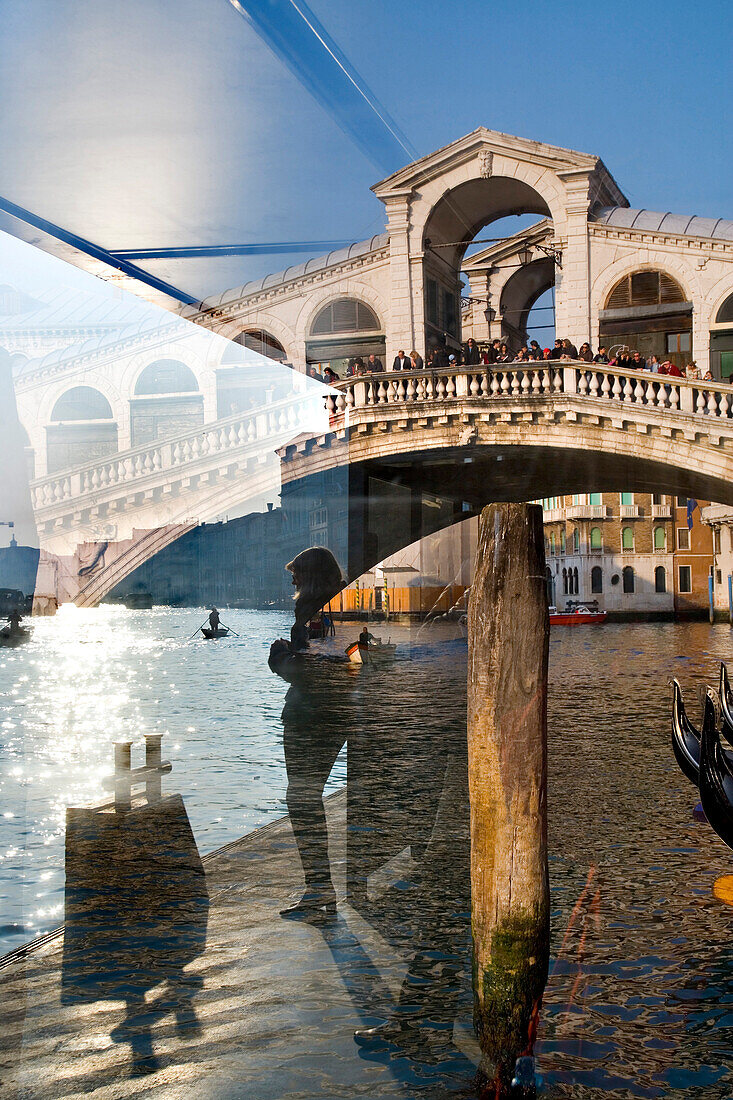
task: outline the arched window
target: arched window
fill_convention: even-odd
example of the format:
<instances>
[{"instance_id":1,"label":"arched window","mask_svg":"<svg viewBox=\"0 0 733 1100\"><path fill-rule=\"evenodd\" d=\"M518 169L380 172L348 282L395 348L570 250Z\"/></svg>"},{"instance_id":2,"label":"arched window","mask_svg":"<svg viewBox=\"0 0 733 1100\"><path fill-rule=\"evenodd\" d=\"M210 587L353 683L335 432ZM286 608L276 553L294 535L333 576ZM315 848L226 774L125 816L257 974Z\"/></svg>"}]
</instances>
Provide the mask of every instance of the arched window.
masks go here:
<instances>
[{"instance_id":1,"label":"arched window","mask_svg":"<svg viewBox=\"0 0 733 1100\"><path fill-rule=\"evenodd\" d=\"M602 593L603 589L603 572L601 566L594 566L591 570L591 592L595 594Z\"/></svg>"},{"instance_id":2,"label":"arched window","mask_svg":"<svg viewBox=\"0 0 733 1100\"><path fill-rule=\"evenodd\" d=\"M164 395L174 393L182 393L197 392L199 388L195 375L189 367L179 361L164 359L148 365L142 372L138 378L135 387L135 395Z\"/></svg>"},{"instance_id":3,"label":"arched window","mask_svg":"<svg viewBox=\"0 0 733 1100\"><path fill-rule=\"evenodd\" d=\"M623 593L634 593L635 589L635 576L633 567L629 566L625 566L622 574L623 582Z\"/></svg>"},{"instance_id":4,"label":"arched window","mask_svg":"<svg viewBox=\"0 0 733 1100\"><path fill-rule=\"evenodd\" d=\"M137 379L134 395L130 403L131 445L137 446L197 429L203 422L203 398L199 391L198 382L192 370L181 361L170 359L160 359L146 366Z\"/></svg>"},{"instance_id":5,"label":"arched window","mask_svg":"<svg viewBox=\"0 0 733 1100\"><path fill-rule=\"evenodd\" d=\"M578 595L579 591L579 579L578 568L574 566L573 573L573 582L574 594Z\"/></svg>"},{"instance_id":6,"label":"arched window","mask_svg":"<svg viewBox=\"0 0 733 1100\"><path fill-rule=\"evenodd\" d=\"M600 551L603 545L602 534L601 528L597 527L592 527L590 534L590 546L591 550Z\"/></svg>"},{"instance_id":7,"label":"arched window","mask_svg":"<svg viewBox=\"0 0 733 1100\"><path fill-rule=\"evenodd\" d=\"M248 329L234 338L234 342L261 356L281 362L286 360L287 355L281 343L267 331L260 329ZM226 363L227 357L226 351L222 361ZM232 361L238 361L231 355Z\"/></svg>"},{"instance_id":8,"label":"arched window","mask_svg":"<svg viewBox=\"0 0 733 1100\"><path fill-rule=\"evenodd\" d=\"M51 416L52 423L47 427L47 469L49 473L99 460L118 451L118 431L109 402L98 390L86 386L72 387L56 401Z\"/></svg>"},{"instance_id":9,"label":"arched window","mask_svg":"<svg viewBox=\"0 0 733 1100\"><path fill-rule=\"evenodd\" d=\"M632 527L624 527L622 530L622 551L633 551L634 547L634 535Z\"/></svg>"},{"instance_id":10,"label":"arched window","mask_svg":"<svg viewBox=\"0 0 733 1100\"><path fill-rule=\"evenodd\" d=\"M338 333L377 332L381 329L380 323L372 310L362 302L352 298L343 298L335 301L324 307L316 316L311 327L311 336L323 336Z\"/></svg>"},{"instance_id":11,"label":"arched window","mask_svg":"<svg viewBox=\"0 0 733 1100\"><path fill-rule=\"evenodd\" d=\"M580 533L578 528L574 528L573 531L572 542L573 540L573 552L577 554L580 550Z\"/></svg>"},{"instance_id":12,"label":"arched window","mask_svg":"<svg viewBox=\"0 0 733 1100\"><path fill-rule=\"evenodd\" d=\"M657 566L655 569L655 593L666 593L666 569L662 566Z\"/></svg>"},{"instance_id":13,"label":"arched window","mask_svg":"<svg viewBox=\"0 0 733 1100\"><path fill-rule=\"evenodd\" d=\"M550 536L550 551L551 555L555 555L556 551L556 537L555 532L552 532Z\"/></svg>"},{"instance_id":14,"label":"arched window","mask_svg":"<svg viewBox=\"0 0 733 1100\"><path fill-rule=\"evenodd\" d=\"M673 277L658 270L639 270L624 276L616 283L608 295L600 317L599 342L613 352L625 350L631 353L638 351L644 360L654 353L660 360L669 359L681 367L689 359L691 351L692 305L686 298L686 293Z\"/></svg>"},{"instance_id":15,"label":"arched window","mask_svg":"<svg viewBox=\"0 0 733 1100\"><path fill-rule=\"evenodd\" d=\"M566 568L563 568L562 572L563 582L563 594L566 595L568 594L568 572Z\"/></svg>"},{"instance_id":16,"label":"arched window","mask_svg":"<svg viewBox=\"0 0 733 1100\"><path fill-rule=\"evenodd\" d=\"M720 324L725 323L733 323L733 294L731 294L724 302L719 309L716 316L716 323Z\"/></svg>"},{"instance_id":17,"label":"arched window","mask_svg":"<svg viewBox=\"0 0 733 1100\"><path fill-rule=\"evenodd\" d=\"M51 416L51 422L77 421L112 420L113 416L111 406L105 397L97 390L87 386L78 386L69 390L56 401Z\"/></svg>"},{"instance_id":18,"label":"arched window","mask_svg":"<svg viewBox=\"0 0 733 1100\"><path fill-rule=\"evenodd\" d=\"M350 360L360 359L366 362L371 354L380 361L383 367L391 365L384 362L386 344L382 325L374 311L364 303L354 298L341 298L323 307L314 318L306 344L306 361L323 369L328 365L341 377L345 377Z\"/></svg>"},{"instance_id":19,"label":"arched window","mask_svg":"<svg viewBox=\"0 0 733 1100\"><path fill-rule=\"evenodd\" d=\"M634 307L685 302L685 295L679 284L670 276L663 272L642 270L624 276L614 287L608 296L605 309L620 309L626 307Z\"/></svg>"},{"instance_id":20,"label":"arched window","mask_svg":"<svg viewBox=\"0 0 733 1100\"><path fill-rule=\"evenodd\" d=\"M560 531L560 551L563 555L566 551L566 532L563 526Z\"/></svg>"},{"instance_id":21,"label":"arched window","mask_svg":"<svg viewBox=\"0 0 733 1100\"><path fill-rule=\"evenodd\" d=\"M661 526L654 527L654 551L664 551L666 548L666 535L665 528Z\"/></svg>"}]
</instances>

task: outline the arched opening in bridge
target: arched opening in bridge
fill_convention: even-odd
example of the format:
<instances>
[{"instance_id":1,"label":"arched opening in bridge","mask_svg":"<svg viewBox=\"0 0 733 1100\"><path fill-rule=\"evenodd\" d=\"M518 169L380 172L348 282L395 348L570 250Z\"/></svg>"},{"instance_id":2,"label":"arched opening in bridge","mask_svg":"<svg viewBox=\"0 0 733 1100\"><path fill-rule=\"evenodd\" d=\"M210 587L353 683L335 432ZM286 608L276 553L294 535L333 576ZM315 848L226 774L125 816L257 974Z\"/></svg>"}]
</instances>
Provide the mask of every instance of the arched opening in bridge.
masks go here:
<instances>
[{"instance_id":1,"label":"arched opening in bridge","mask_svg":"<svg viewBox=\"0 0 733 1100\"><path fill-rule=\"evenodd\" d=\"M715 328L710 335L710 370L715 378L730 382L733 375L733 294L730 294L717 311L715 318Z\"/></svg>"},{"instance_id":2,"label":"arched opening in bridge","mask_svg":"<svg viewBox=\"0 0 733 1100\"><path fill-rule=\"evenodd\" d=\"M161 359L146 366L138 377L130 404L131 445L135 447L194 430L203 423L203 400L195 374L188 366L177 360Z\"/></svg>"},{"instance_id":3,"label":"arched opening in bridge","mask_svg":"<svg viewBox=\"0 0 733 1100\"><path fill-rule=\"evenodd\" d=\"M426 222L423 239L424 275L425 344L428 351L443 344L451 351L470 335L482 347L496 338L506 342L512 355L533 337L542 348L554 339L553 291L557 257L552 241L553 229L549 208L541 195L524 181L508 177L495 176L467 181L449 191L437 202ZM461 311L457 308L462 292Z\"/></svg>"},{"instance_id":4,"label":"arched opening in bridge","mask_svg":"<svg viewBox=\"0 0 733 1100\"><path fill-rule=\"evenodd\" d=\"M690 361L692 332L692 303L679 283L667 273L659 270L638 270L622 277L611 290L599 315L599 341L611 353L626 348L632 352L637 350L645 360L655 354L661 363L667 359L675 363L682 369Z\"/></svg>"},{"instance_id":5,"label":"arched opening in bridge","mask_svg":"<svg viewBox=\"0 0 733 1100\"><path fill-rule=\"evenodd\" d=\"M47 472L52 473L78 465L104 458L118 450L118 428L109 402L99 390L86 386L77 386L68 390L56 401L51 414L51 423L46 427Z\"/></svg>"},{"instance_id":6,"label":"arched opening in bridge","mask_svg":"<svg viewBox=\"0 0 733 1100\"><path fill-rule=\"evenodd\" d=\"M360 299L345 297L328 303L316 315L311 324L306 344L306 361L320 373L328 366L341 377L345 377L350 361L360 359L366 363L371 354L385 366L384 360L386 343L383 325L374 310ZM405 348L407 354L411 349Z\"/></svg>"},{"instance_id":7,"label":"arched opening in bridge","mask_svg":"<svg viewBox=\"0 0 733 1100\"><path fill-rule=\"evenodd\" d=\"M267 394L283 383L283 375L288 373L273 365L270 360L288 367L287 354L279 341L268 332L259 329L254 332L247 330L227 344L216 372L217 418L223 418L246 412L265 403Z\"/></svg>"}]
</instances>

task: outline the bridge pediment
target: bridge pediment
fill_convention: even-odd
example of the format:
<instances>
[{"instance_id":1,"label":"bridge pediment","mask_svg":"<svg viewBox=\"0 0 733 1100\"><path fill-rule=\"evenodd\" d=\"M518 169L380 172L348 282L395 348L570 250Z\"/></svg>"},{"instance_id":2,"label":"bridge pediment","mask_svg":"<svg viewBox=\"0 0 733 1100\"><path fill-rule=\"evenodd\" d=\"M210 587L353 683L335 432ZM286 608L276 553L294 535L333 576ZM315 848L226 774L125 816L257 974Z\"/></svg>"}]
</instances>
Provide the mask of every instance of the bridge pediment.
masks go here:
<instances>
[{"instance_id":1,"label":"bridge pediment","mask_svg":"<svg viewBox=\"0 0 733 1100\"><path fill-rule=\"evenodd\" d=\"M506 172L507 162L516 166L511 175L522 177L522 166L530 166L534 169L549 171L562 178L563 174L595 175L594 201L602 205L609 195L608 205L628 205L625 197L599 157L552 145L506 134L480 126L472 132L399 170L373 186L372 190L385 204L392 199L398 200L439 177L448 176L456 170L470 165L471 171L463 178L486 178Z\"/></svg>"}]
</instances>

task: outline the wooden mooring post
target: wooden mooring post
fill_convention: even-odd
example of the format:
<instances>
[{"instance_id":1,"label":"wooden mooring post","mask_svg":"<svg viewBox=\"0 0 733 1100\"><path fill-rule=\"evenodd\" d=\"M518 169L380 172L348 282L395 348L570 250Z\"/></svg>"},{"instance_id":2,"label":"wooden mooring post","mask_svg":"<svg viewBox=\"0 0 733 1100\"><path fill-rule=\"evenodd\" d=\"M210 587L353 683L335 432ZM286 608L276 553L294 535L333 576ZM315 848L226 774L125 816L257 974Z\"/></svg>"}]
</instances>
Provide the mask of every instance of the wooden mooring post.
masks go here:
<instances>
[{"instance_id":1,"label":"wooden mooring post","mask_svg":"<svg viewBox=\"0 0 733 1100\"><path fill-rule=\"evenodd\" d=\"M517 1058L531 1053L549 961L549 891L547 850L546 777L546 718L549 623L546 591L542 508L536 505L501 503L483 509L469 606L468 723L469 787L470 794L474 1020L482 1052L480 1072L483 1097L509 1096Z\"/></svg>"}]
</instances>

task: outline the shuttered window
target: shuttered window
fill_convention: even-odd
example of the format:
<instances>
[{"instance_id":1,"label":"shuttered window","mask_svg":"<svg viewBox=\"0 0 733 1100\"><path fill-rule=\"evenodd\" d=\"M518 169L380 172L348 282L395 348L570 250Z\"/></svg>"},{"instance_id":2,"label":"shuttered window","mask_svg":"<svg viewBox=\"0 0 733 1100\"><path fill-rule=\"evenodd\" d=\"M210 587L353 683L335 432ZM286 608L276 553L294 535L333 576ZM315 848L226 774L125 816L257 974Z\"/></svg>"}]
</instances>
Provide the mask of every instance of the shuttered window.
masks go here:
<instances>
[{"instance_id":1,"label":"shuttered window","mask_svg":"<svg viewBox=\"0 0 733 1100\"><path fill-rule=\"evenodd\" d=\"M374 312L363 303L354 299L344 298L329 304L318 314L313 324L311 332L314 336L336 333L359 332L373 332L380 331L380 324Z\"/></svg>"},{"instance_id":2,"label":"shuttered window","mask_svg":"<svg viewBox=\"0 0 733 1100\"><path fill-rule=\"evenodd\" d=\"M606 303L607 309L617 309L668 303L680 303L686 300L683 290L675 280L665 273L657 271L638 271L624 277L612 290Z\"/></svg>"}]
</instances>

